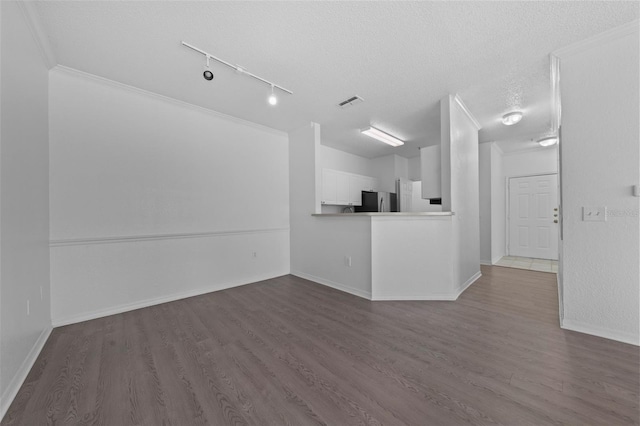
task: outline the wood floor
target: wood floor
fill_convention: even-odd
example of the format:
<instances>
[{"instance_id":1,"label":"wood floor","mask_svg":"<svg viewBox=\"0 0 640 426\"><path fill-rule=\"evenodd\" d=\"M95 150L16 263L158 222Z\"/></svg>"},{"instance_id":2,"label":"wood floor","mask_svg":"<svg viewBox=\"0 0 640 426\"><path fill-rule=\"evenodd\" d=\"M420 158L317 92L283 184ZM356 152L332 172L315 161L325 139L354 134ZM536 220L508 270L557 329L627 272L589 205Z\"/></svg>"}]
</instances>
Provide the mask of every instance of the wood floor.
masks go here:
<instances>
[{"instance_id":1,"label":"wood floor","mask_svg":"<svg viewBox=\"0 0 640 426\"><path fill-rule=\"evenodd\" d=\"M55 329L1 425L267 425L348 425L355 424L394 425L529 424L622 425L639 423L639 347L559 329L557 317L557 293L554 274L498 267L483 267L483 276L455 302L371 302L291 276L284 277Z\"/></svg>"}]
</instances>

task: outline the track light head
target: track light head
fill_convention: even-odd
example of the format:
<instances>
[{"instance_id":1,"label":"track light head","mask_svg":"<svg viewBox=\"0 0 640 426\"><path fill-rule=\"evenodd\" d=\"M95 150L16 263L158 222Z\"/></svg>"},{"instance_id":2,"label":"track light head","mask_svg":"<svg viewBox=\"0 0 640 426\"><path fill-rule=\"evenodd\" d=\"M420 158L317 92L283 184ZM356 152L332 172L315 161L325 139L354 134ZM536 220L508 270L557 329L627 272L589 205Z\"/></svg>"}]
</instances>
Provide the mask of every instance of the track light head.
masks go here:
<instances>
[{"instance_id":1,"label":"track light head","mask_svg":"<svg viewBox=\"0 0 640 426\"><path fill-rule=\"evenodd\" d=\"M214 76L213 72L210 69L210 56L206 54L206 64L204 68L203 77L205 80L209 81L213 80Z\"/></svg>"},{"instance_id":2,"label":"track light head","mask_svg":"<svg viewBox=\"0 0 640 426\"><path fill-rule=\"evenodd\" d=\"M276 105L278 100L274 93L274 85L271 85L271 94L268 98L268 103L273 106L275 106Z\"/></svg>"}]
</instances>

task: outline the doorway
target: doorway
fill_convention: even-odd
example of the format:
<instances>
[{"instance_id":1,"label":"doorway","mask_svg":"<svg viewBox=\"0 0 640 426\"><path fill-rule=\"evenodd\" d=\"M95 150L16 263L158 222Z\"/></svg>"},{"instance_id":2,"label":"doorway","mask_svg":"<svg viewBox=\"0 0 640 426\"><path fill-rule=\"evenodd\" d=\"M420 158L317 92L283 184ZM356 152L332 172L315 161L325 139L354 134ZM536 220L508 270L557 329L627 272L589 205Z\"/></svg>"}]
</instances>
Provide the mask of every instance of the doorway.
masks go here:
<instances>
[{"instance_id":1,"label":"doorway","mask_svg":"<svg viewBox=\"0 0 640 426\"><path fill-rule=\"evenodd\" d=\"M556 173L540 175L509 178L509 184L507 210L508 255L512 257L551 260L558 261L558 231L559 227L558 194L558 177Z\"/></svg>"}]
</instances>

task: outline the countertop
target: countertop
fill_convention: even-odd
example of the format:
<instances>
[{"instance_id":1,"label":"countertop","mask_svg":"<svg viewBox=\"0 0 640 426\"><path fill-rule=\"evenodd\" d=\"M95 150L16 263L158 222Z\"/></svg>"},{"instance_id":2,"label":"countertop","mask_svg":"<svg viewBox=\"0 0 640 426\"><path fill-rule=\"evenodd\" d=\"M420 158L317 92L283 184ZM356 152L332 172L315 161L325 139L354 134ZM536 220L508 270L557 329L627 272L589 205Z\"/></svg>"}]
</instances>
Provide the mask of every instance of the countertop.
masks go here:
<instances>
[{"instance_id":1,"label":"countertop","mask_svg":"<svg viewBox=\"0 0 640 426\"><path fill-rule=\"evenodd\" d=\"M454 212L361 212L359 213L330 213L312 214L312 216L327 217L363 216L450 216L454 215Z\"/></svg>"}]
</instances>

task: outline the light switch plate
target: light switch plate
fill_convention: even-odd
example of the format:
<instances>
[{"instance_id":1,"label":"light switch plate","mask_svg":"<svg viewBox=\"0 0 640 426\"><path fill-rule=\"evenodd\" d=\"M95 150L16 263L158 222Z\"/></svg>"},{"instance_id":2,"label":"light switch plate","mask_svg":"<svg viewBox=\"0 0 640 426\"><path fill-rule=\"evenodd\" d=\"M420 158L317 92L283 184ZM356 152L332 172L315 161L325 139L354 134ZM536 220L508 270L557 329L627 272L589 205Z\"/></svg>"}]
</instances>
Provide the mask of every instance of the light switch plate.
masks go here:
<instances>
[{"instance_id":1,"label":"light switch plate","mask_svg":"<svg viewBox=\"0 0 640 426\"><path fill-rule=\"evenodd\" d=\"M606 206L599 206L597 207L583 207L583 221L606 222L607 210Z\"/></svg>"}]
</instances>

